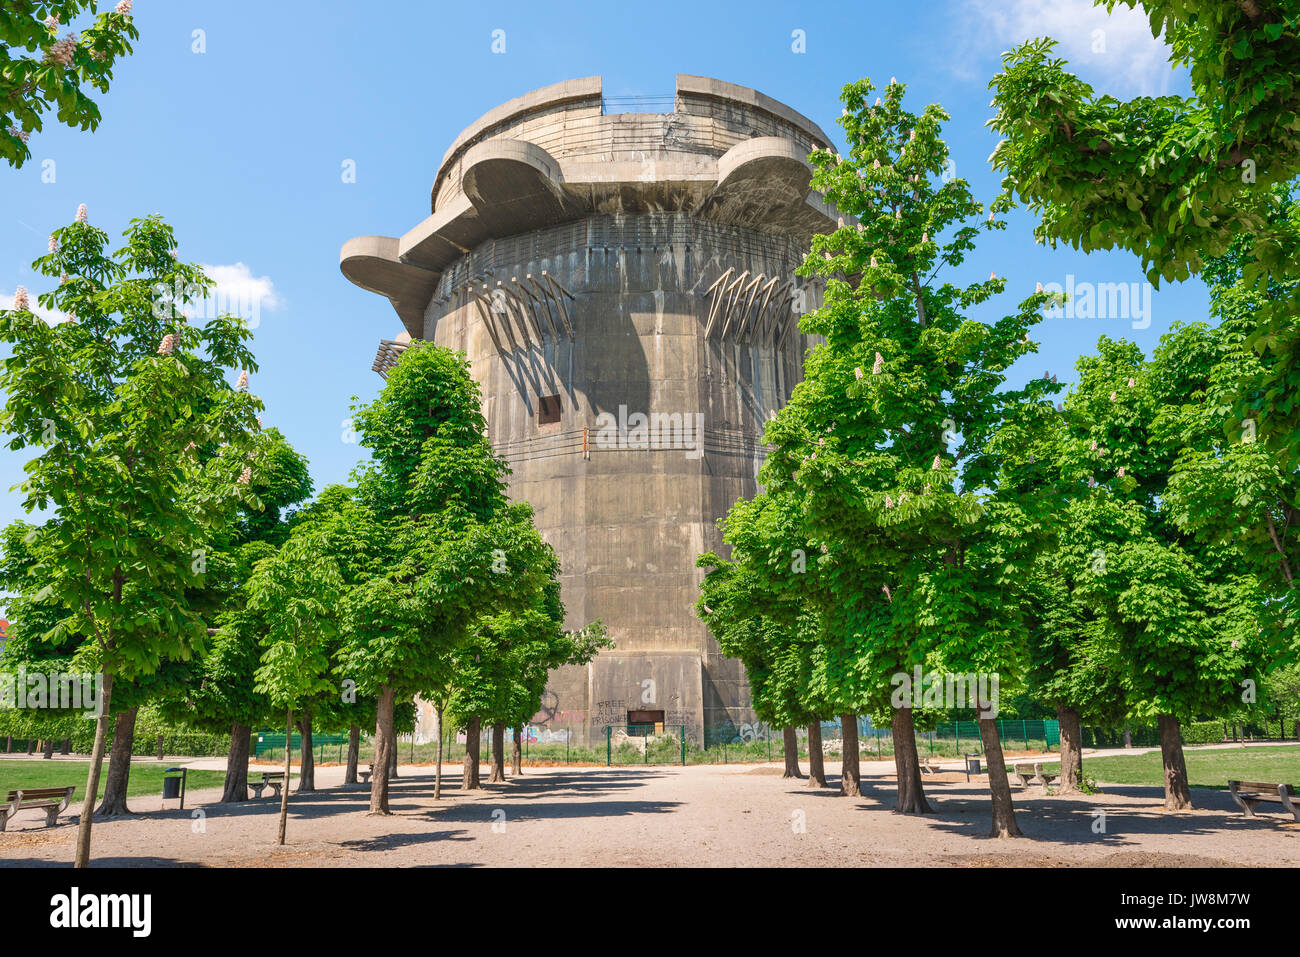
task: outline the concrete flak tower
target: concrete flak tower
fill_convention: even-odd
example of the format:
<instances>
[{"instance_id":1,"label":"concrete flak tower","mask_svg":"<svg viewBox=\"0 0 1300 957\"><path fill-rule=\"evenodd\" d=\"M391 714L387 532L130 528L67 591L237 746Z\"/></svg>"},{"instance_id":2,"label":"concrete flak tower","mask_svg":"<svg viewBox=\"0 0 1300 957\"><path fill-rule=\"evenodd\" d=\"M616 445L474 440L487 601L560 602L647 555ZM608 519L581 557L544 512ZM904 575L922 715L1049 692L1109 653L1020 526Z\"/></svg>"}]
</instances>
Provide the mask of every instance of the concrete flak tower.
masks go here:
<instances>
[{"instance_id":1,"label":"concrete flak tower","mask_svg":"<svg viewBox=\"0 0 1300 957\"><path fill-rule=\"evenodd\" d=\"M798 314L819 305L820 289L795 276L814 233L832 231L842 219L810 187L809 153L831 142L811 120L757 91L708 78L678 75L672 113L606 113L600 77L572 80L535 91L496 107L461 133L444 156L432 186L432 213L400 237L362 236L343 244L340 269L351 282L389 298L405 330L381 344L374 367L382 376L413 339L463 350L483 393L490 440L512 467L510 495L534 504L538 527L560 556L568 628L603 619L617 645L586 667L554 672L537 722L603 742L607 725L680 724L695 743L730 741L755 720L742 666L724 656L693 610L703 572L694 565L699 552L722 548L717 521L739 497L755 495L763 424L800 380L808 338L798 331Z\"/></svg>"}]
</instances>

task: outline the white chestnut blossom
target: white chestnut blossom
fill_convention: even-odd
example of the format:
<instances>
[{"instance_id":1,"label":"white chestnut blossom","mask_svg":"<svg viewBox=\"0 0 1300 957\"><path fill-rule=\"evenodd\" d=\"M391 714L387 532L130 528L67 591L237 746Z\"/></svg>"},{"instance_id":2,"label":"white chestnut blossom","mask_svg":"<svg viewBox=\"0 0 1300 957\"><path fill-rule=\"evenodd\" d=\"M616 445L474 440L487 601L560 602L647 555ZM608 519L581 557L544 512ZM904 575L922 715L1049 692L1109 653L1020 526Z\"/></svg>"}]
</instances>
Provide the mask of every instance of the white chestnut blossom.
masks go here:
<instances>
[{"instance_id":1,"label":"white chestnut blossom","mask_svg":"<svg viewBox=\"0 0 1300 957\"><path fill-rule=\"evenodd\" d=\"M71 34L50 46L46 54L47 59L68 68L72 64L77 44L77 38L75 34Z\"/></svg>"}]
</instances>

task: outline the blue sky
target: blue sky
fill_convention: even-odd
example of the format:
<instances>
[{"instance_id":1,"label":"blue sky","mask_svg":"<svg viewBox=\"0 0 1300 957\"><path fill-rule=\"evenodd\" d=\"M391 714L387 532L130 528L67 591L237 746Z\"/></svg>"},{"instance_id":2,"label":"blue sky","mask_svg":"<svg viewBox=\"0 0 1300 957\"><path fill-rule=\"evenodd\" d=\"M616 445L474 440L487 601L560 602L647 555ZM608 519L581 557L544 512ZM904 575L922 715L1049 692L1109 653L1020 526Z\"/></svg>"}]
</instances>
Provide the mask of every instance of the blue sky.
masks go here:
<instances>
[{"instance_id":1,"label":"blue sky","mask_svg":"<svg viewBox=\"0 0 1300 957\"><path fill-rule=\"evenodd\" d=\"M382 381L369 369L378 340L401 330L387 301L350 285L337 270L339 245L358 234L399 235L428 214L430 186L443 153L461 129L502 101L567 78L601 74L606 96L672 96L675 73L703 74L756 88L813 118L842 146L836 121L842 84L867 75L881 86L892 76L909 85L907 106L915 111L937 101L953 116L945 131L957 169L981 199L992 199L999 181L986 164L997 138L983 125L990 115L988 83L1003 51L1020 38L1053 35L1084 79L1117 96L1186 92L1186 77L1174 73L1143 19L1123 8L1111 17L1084 0L955 0L926 3L681 3L633 4L350 2L338 0L136 0L134 16L141 34L134 56L120 63L111 93L98 97L104 121L93 135L51 124L31 140L33 159L19 172L0 165L0 307L7 306L17 286L46 290L28 265L45 251L48 233L88 204L90 220L117 237L132 217L159 212L178 230L181 258L214 266L214 274L263 296L255 343L260 366L251 386L266 402L265 424L279 427L310 460L317 487L344 480L363 450L343 440L351 397L373 398ZM1039 282L1142 282L1140 263L1127 253L1084 255L1036 246L1029 213L1012 213L1007 230L985 238L961 278L1009 277L1009 293L994 307L1007 312ZM1075 358L1091 349L1100 333L1128 337L1149 350L1173 321L1205 318L1206 290L1195 280L1155 291L1149 328L1135 330L1128 319L1049 318L1039 328L1040 351L1013 369L1017 381L1051 370L1068 382ZM0 450L0 523L20 517L21 455ZM505 53L492 53L494 30L505 30ZM354 160L357 182L344 183L341 169ZM46 159L54 161L55 182L41 181ZM807 52L793 52L795 31L803 31Z\"/></svg>"}]
</instances>

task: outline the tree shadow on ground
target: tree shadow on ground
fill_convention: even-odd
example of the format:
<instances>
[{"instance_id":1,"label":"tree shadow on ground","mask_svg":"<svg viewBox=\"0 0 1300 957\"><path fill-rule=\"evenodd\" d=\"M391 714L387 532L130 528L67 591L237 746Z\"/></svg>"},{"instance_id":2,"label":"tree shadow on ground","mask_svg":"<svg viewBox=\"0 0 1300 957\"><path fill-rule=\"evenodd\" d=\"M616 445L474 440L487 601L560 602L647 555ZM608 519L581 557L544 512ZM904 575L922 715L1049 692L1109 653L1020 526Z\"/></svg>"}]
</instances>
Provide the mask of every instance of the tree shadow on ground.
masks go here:
<instances>
[{"instance_id":1,"label":"tree shadow on ground","mask_svg":"<svg viewBox=\"0 0 1300 957\"><path fill-rule=\"evenodd\" d=\"M682 802L670 801L629 801L588 801L580 804L566 803L535 803L519 804L503 801L494 808L492 802L468 804L450 804L443 807L424 808L424 816L442 823L459 822L493 822L492 813L497 810L506 811L506 821L513 822L544 820L593 818L638 814L655 814L668 813L682 806Z\"/></svg>"},{"instance_id":2,"label":"tree shadow on ground","mask_svg":"<svg viewBox=\"0 0 1300 957\"><path fill-rule=\"evenodd\" d=\"M151 868L174 867L199 868L205 866L199 863L172 858L154 856L144 857L132 857L116 856L92 857L89 867L94 868ZM0 868L70 868L74 867L71 861L60 861L35 858L24 858L20 859L0 858Z\"/></svg>"},{"instance_id":3,"label":"tree shadow on ground","mask_svg":"<svg viewBox=\"0 0 1300 957\"><path fill-rule=\"evenodd\" d=\"M1172 813L1163 811L1163 788L1156 786L1107 786L1100 795L1048 795L1040 788L1013 788L1012 798L1017 820L1025 838L1039 844L1123 846L1140 844L1135 836L1202 836L1274 827L1285 819L1247 819L1225 794L1193 788L1193 813ZM936 814L914 816L938 829L974 839L997 840L991 836L991 798L984 784L930 784L925 791ZM883 781L862 796L873 803L860 805L859 810L869 813L894 812L896 787ZM1108 797L1142 800L1143 804L1109 803ZM1104 811L1104 831L1093 830L1102 820L1097 812Z\"/></svg>"},{"instance_id":4,"label":"tree shadow on ground","mask_svg":"<svg viewBox=\"0 0 1300 957\"><path fill-rule=\"evenodd\" d=\"M588 800L642 786L648 780L663 775L654 771L610 770L510 776L504 783L484 783L480 789L464 791L460 776L443 779L441 801L434 802L434 774L410 774L389 782L389 811L394 814L433 813L459 806L480 807L485 797L500 800L551 798L576 794ZM96 825L111 826L123 822L191 819L196 808L212 819L261 816L278 817L281 800L270 795L241 802L192 804L183 810L175 808L133 811L130 815L96 820ZM301 794L291 793L288 805L289 818L299 820L310 820L369 811L370 786L336 785ZM79 816L75 814L60 818L60 826L77 824ZM582 816L579 804L572 815L551 814L547 816ZM14 828L12 833L38 829ZM615 812L605 810L596 817ZM34 815L33 822L44 820Z\"/></svg>"},{"instance_id":5,"label":"tree shadow on ground","mask_svg":"<svg viewBox=\"0 0 1300 957\"><path fill-rule=\"evenodd\" d=\"M461 829L453 830L406 833L389 833L367 838L341 841L331 845L343 850L362 852L385 852L399 848L445 842L474 842L474 838Z\"/></svg>"},{"instance_id":6,"label":"tree shadow on ground","mask_svg":"<svg viewBox=\"0 0 1300 957\"><path fill-rule=\"evenodd\" d=\"M425 815L443 822L462 821L482 822L495 804L507 811L508 819L514 821L540 819L567 819L643 813L664 813L681 806L681 801L599 800L605 796L643 786L649 779L661 777L661 773L640 771L612 771L606 772L548 774L544 776L518 776L478 793L494 797L492 801L452 802L423 808ZM584 799L581 803L548 800L576 794Z\"/></svg>"}]
</instances>

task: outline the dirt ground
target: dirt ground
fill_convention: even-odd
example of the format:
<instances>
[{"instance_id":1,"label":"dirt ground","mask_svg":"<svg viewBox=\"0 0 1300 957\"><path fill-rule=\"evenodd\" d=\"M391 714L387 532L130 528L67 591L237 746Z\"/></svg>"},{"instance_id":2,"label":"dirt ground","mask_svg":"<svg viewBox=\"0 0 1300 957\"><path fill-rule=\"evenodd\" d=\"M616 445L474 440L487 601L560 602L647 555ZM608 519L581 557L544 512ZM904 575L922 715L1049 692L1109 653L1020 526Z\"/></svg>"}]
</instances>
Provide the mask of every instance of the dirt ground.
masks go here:
<instances>
[{"instance_id":1,"label":"dirt ground","mask_svg":"<svg viewBox=\"0 0 1300 957\"><path fill-rule=\"evenodd\" d=\"M847 866L1293 866L1300 862L1300 827L1283 814L1267 812L1247 820L1223 791L1194 790L1195 812L1165 814L1160 788L1111 785L1100 795L1063 798L1012 786L1023 841L989 839L990 808L984 779L967 784L963 774L943 774L925 782L935 815L907 818L891 813L895 788L891 776L864 776L861 799L837 797L837 765L827 766L830 788L809 789L806 780L782 780L778 767L727 766L600 768L526 768L523 775L473 793L460 790L458 766L446 768L442 800L433 801L433 768L403 767L392 789L390 817L368 817L368 788L340 786L342 768L319 768L317 793L291 796L287 847L275 845L279 803L269 797L239 805L214 805L220 790L193 791L184 810L160 810L160 797L133 798L131 818L96 823L92 836L95 864L122 866ZM76 815L67 812L55 829L44 829L41 811L19 812L0 839L0 866L66 865L72 860Z\"/></svg>"}]
</instances>

